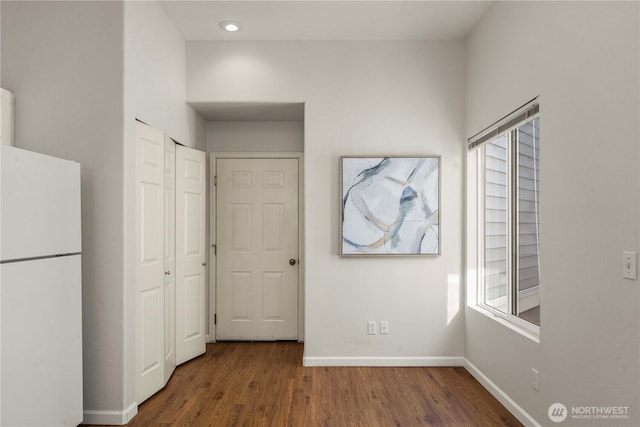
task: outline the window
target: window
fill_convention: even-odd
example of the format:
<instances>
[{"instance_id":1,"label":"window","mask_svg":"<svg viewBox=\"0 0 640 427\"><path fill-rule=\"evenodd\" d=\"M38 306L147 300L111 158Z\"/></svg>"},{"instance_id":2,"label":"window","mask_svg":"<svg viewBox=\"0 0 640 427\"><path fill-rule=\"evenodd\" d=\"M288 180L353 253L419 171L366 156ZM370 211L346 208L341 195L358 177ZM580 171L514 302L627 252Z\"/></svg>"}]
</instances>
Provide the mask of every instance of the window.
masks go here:
<instances>
[{"instance_id":1,"label":"window","mask_svg":"<svg viewBox=\"0 0 640 427\"><path fill-rule=\"evenodd\" d=\"M533 101L500 121L501 125L495 125L479 137L470 138L470 148L478 150L478 192L479 196L478 229L479 233L478 264L479 269L477 303L488 310L534 333L539 333L540 319L540 265L539 260L540 248L539 231L540 169L539 106Z\"/></svg>"}]
</instances>

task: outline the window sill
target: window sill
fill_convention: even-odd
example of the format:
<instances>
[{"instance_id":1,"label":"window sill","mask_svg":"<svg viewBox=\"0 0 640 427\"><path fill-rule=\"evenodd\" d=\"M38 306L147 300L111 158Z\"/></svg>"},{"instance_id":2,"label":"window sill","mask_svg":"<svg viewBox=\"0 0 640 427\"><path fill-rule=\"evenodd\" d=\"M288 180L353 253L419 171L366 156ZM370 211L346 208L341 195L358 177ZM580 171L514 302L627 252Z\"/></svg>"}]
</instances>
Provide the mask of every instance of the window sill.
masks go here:
<instances>
[{"instance_id":1,"label":"window sill","mask_svg":"<svg viewBox=\"0 0 640 427\"><path fill-rule=\"evenodd\" d=\"M513 322L507 317L503 315L495 313L492 311L482 306L476 305L468 305L469 308L473 309L478 312L504 326L511 330L536 343L540 344L540 335L538 332L537 334Z\"/></svg>"}]
</instances>

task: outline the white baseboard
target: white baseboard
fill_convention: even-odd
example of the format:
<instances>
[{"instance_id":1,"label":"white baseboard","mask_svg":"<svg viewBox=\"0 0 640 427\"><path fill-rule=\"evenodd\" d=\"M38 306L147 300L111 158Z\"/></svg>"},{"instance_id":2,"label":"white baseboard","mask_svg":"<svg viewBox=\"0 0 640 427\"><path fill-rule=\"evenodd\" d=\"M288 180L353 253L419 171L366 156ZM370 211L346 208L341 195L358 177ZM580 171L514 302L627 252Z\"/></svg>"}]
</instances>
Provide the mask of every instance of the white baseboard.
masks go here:
<instances>
[{"instance_id":1,"label":"white baseboard","mask_svg":"<svg viewBox=\"0 0 640 427\"><path fill-rule=\"evenodd\" d=\"M138 406L137 402L133 402L129 407L122 411L102 410L85 410L83 414L83 424L104 425L125 425L134 418L138 411Z\"/></svg>"},{"instance_id":2,"label":"white baseboard","mask_svg":"<svg viewBox=\"0 0 640 427\"><path fill-rule=\"evenodd\" d=\"M488 391L510 412L523 424L528 427L541 427L541 425L513 400L509 396L478 369L475 365L465 358L464 361L464 366L467 371Z\"/></svg>"},{"instance_id":3,"label":"white baseboard","mask_svg":"<svg viewBox=\"0 0 640 427\"><path fill-rule=\"evenodd\" d=\"M464 357L303 357L303 366L313 367L314 366L357 366L380 367L432 367L455 366L463 366L464 362Z\"/></svg>"}]
</instances>

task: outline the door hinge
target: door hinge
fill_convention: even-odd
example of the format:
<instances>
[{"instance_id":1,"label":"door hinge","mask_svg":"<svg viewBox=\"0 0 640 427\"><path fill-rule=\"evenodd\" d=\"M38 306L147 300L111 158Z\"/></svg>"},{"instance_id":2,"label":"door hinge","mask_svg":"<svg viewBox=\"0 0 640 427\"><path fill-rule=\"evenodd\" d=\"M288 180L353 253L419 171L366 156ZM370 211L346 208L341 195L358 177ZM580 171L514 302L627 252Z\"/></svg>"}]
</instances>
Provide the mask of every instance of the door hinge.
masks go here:
<instances>
[{"instance_id":1,"label":"door hinge","mask_svg":"<svg viewBox=\"0 0 640 427\"><path fill-rule=\"evenodd\" d=\"M217 186L217 180L218 180L216 175L215 177L214 175L214 186Z\"/></svg>"},{"instance_id":2,"label":"door hinge","mask_svg":"<svg viewBox=\"0 0 640 427\"><path fill-rule=\"evenodd\" d=\"M211 245L213 249L214 255L215 257L217 254L217 246L215 243Z\"/></svg>"},{"instance_id":3,"label":"door hinge","mask_svg":"<svg viewBox=\"0 0 640 427\"><path fill-rule=\"evenodd\" d=\"M217 325L217 314L214 314L214 325Z\"/></svg>"}]
</instances>

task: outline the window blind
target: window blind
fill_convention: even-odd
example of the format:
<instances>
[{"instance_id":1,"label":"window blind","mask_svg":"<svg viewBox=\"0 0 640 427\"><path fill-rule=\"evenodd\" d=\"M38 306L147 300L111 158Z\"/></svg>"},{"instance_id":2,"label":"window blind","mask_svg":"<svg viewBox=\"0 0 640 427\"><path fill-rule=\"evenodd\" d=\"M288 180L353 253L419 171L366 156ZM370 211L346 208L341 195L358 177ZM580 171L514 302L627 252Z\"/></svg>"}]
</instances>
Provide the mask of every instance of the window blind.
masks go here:
<instances>
[{"instance_id":1,"label":"window blind","mask_svg":"<svg viewBox=\"0 0 640 427\"><path fill-rule=\"evenodd\" d=\"M539 109L538 96L510 113L468 139L468 150L472 150L484 143L493 139L510 130L522 122L523 122L539 113Z\"/></svg>"}]
</instances>

